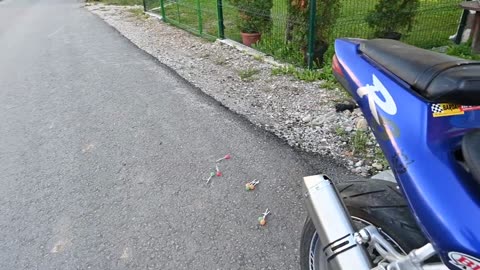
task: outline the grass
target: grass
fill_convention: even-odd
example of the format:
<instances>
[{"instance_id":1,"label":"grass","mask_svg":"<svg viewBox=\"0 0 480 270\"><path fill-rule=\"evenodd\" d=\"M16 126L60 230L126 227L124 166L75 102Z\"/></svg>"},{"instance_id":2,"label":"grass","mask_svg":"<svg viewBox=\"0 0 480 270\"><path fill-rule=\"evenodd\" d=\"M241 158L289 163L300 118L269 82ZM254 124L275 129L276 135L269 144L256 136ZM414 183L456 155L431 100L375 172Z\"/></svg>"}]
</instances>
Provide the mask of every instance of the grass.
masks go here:
<instances>
[{"instance_id":1,"label":"grass","mask_svg":"<svg viewBox=\"0 0 480 270\"><path fill-rule=\"evenodd\" d=\"M472 54L471 49L471 41L469 41L469 42L458 45L451 44L453 45L448 46L446 53L449 55L460 57L465 59L476 60L480 60L480 55L478 54Z\"/></svg>"},{"instance_id":2,"label":"grass","mask_svg":"<svg viewBox=\"0 0 480 270\"><path fill-rule=\"evenodd\" d=\"M290 65L285 66L272 68L271 73L272 71L272 75L291 75L300 80L311 82L315 81L322 80L323 73L319 70L311 70L299 68L297 68L291 65Z\"/></svg>"},{"instance_id":3,"label":"grass","mask_svg":"<svg viewBox=\"0 0 480 270\"><path fill-rule=\"evenodd\" d=\"M353 135L352 137L351 146L353 155L364 155L366 152L368 145L367 145L369 133L368 133L364 131L356 130Z\"/></svg>"},{"instance_id":4,"label":"grass","mask_svg":"<svg viewBox=\"0 0 480 270\"><path fill-rule=\"evenodd\" d=\"M241 79L245 81L249 81L254 80L254 78L253 76L261 72L260 71L260 70L253 68L246 68L248 69L240 70L239 69L238 74Z\"/></svg>"},{"instance_id":5,"label":"grass","mask_svg":"<svg viewBox=\"0 0 480 270\"><path fill-rule=\"evenodd\" d=\"M347 133L343 127L339 126L335 127L335 132L337 136L342 137L346 136L347 134Z\"/></svg>"},{"instance_id":6,"label":"grass","mask_svg":"<svg viewBox=\"0 0 480 270\"><path fill-rule=\"evenodd\" d=\"M260 41L256 44L253 47L269 55L273 56L277 59L285 62L290 63L296 66L304 66L304 59L303 54L299 48L293 44L287 43L278 35L268 34L270 35L264 35Z\"/></svg>"},{"instance_id":7,"label":"grass","mask_svg":"<svg viewBox=\"0 0 480 270\"><path fill-rule=\"evenodd\" d=\"M420 4L412 31L408 34L402 37L402 41L419 47L430 48L448 44L448 38L455 33L458 25L458 21L462 11L456 6L462 1L448 0L420 0ZM342 0L341 14L337 21L334 31L334 37L354 37L369 38L373 37L373 32L368 26L364 19L368 12L373 9L377 1L364 1Z\"/></svg>"},{"instance_id":8,"label":"grass","mask_svg":"<svg viewBox=\"0 0 480 270\"><path fill-rule=\"evenodd\" d=\"M414 26L410 33L403 36L402 40L410 44L426 48L447 45L449 36L455 33L461 12L457 5L460 1L450 0L420 0L420 5ZM165 0L164 4L166 17L169 22L200 35L213 38L218 37L218 29L216 1L208 0ZM254 47L280 60L299 66L304 66L303 52L299 47L285 42L285 32L287 20L287 0L274 0L272 11L273 27L271 33L264 33L261 41ZM345 37L352 37L369 38L373 37L373 33L365 21L365 17L374 7L378 0L357 1L353 0L342 0L341 13L334 28L332 38ZM241 42L240 34L234 23L238 15L235 7L229 4L228 0L223 0L223 6L225 33L226 37ZM105 3L142 4L137 0L100 0ZM159 7L159 1L145 0L149 8Z\"/></svg>"},{"instance_id":9,"label":"grass","mask_svg":"<svg viewBox=\"0 0 480 270\"><path fill-rule=\"evenodd\" d=\"M263 56L259 55L255 55L254 54L253 59L260 62L264 62L265 60Z\"/></svg>"},{"instance_id":10,"label":"grass","mask_svg":"<svg viewBox=\"0 0 480 270\"><path fill-rule=\"evenodd\" d=\"M374 159L377 160L377 163L381 164L385 170L389 165L389 164L387 160L380 147L378 146L374 146Z\"/></svg>"},{"instance_id":11,"label":"grass","mask_svg":"<svg viewBox=\"0 0 480 270\"><path fill-rule=\"evenodd\" d=\"M290 75L294 77L299 80L310 82L323 80L323 82L320 86L324 88L329 89L341 88L336 81L335 77L333 75L331 65L330 63L326 65L325 64L324 68L311 70L296 67L292 65L288 65L280 67L274 67L271 71L272 75Z\"/></svg>"},{"instance_id":12,"label":"grass","mask_svg":"<svg viewBox=\"0 0 480 270\"><path fill-rule=\"evenodd\" d=\"M149 16L146 14L144 12L142 8L133 8L126 10L132 14L132 16L133 16L139 19L147 19Z\"/></svg>"},{"instance_id":13,"label":"grass","mask_svg":"<svg viewBox=\"0 0 480 270\"><path fill-rule=\"evenodd\" d=\"M226 58L225 58L221 56L220 57L214 58L213 61L216 65L226 65L227 63L227 62Z\"/></svg>"},{"instance_id":14,"label":"grass","mask_svg":"<svg viewBox=\"0 0 480 270\"><path fill-rule=\"evenodd\" d=\"M143 5L143 1L141 0L88 0L85 2L96 3L94 2L102 3L108 5L120 5L124 6L135 5Z\"/></svg>"},{"instance_id":15,"label":"grass","mask_svg":"<svg viewBox=\"0 0 480 270\"><path fill-rule=\"evenodd\" d=\"M196 0L165 0L164 4L165 8L165 16L169 22L183 28L200 35L212 38L218 37L218 29L217 12L216 1L201 0L198 4ZM224 11L224 15L227 19L236 15L236 11L225 8ZM233 28L230 21L225 21L226 33L228 37L231 33L230 29ZM197 6L200 6L200 13L198 10ZM161 10L157 10L158 13ZM238 32L238 37L240 36Z\"/></svg>"}]
</instances>

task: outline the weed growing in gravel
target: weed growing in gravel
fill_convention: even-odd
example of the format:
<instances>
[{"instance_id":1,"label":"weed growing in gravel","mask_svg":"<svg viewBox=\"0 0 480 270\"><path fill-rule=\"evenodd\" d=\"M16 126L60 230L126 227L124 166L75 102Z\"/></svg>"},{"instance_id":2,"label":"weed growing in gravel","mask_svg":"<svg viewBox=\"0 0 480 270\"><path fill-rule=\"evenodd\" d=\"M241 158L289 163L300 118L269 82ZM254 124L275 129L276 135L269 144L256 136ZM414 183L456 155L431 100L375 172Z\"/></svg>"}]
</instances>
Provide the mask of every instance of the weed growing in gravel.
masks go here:
<instances>
[{"instance_id":1,"label":"weed growing in gravel","mask_svg":"<svg viewBox=\"0 0 480 270\"><path fill-rule=\"evenodd\" d=\"M216 58L213 60L216 65L226 65L227 63L227 62L226 58L219 56L221 57Z\"/></svg>"},{"instance_id":2,"label":"weed growing in gravel","mask_svg":"<svg viewBox=\"0 0 480 270\"><path fill-rule=\"evenodd\" d=\"M294 75L299 79L304 81L311 82L321 80L323 79L322 71L318 70L312 70L304 69L306 70L302 70L296 74Z\"/></svg>"},{"instance_id":3,"label":"weed growing in gravel","mask_svg":"<svg viewBox=\"0 0 480 270\"><path fill-rule=\"evenodd\" d=\"M387 168L389 166L388 162L385 157L380 147L378 146L374 146L374 157L377 161L379 163L384 167L382 168Z\"/></svg>"},{"instance_id":4,"label":"weed growing in gravel","mask_svg":"<svg viewBox=\"0 0 480 270\"><path fill-rule=\"evenodd\" d=\"M259 55L255 55L253 56L254 60L261 62L264 62L264 60L263 56Z\"/></svg>"},{"instance_id":5,"label":"weed growing in gravel","mask_svg":"<svg viewBox=\"0 0 480 270\"><path fill-rule=\"evenodd\" d=\"M346 135L346 132L344 128L340 126L337 126L335 129L335 131L336 135L342 137Z\"/></svg>"},{"instance_id":6,"label":"weed growing in gravel","mask_svg":"<svg viewBox=\"0 0 480 270\"><path fill-rule=\"evenodd\" d=\"M103 3L107 5L143 5L143 4L142 0L88 0L85 2L99 2Z\"/></svg>"},{"instance_id":7,"label":"weed growing in gravel","mask_svg":"<svg viewBox=\"0 0 480 270\"><path fill-rule=\"evenodd\" d=\"M133 16L139 19L147 19L149 16L143 12L143 9L137 8L133 8L126 10L132 14L132 16Z\"/></svg>"},{"instance_id":8,"label":"weed growing in gravel","mask_svg":"<svg viewBox=\"0 0 480 270\"><path fill-rule=\"evenodd\" d=\"M467 59L476 60L480 60L480 54L472 54L471 49L471 39L470 41L459 45L455 45L455 44L448 46L446 53L449 55L455 56Z\"/></svg>"},{"instance_id":9,"label":"weed growing in gravel","mask_svg":"<svg viewBox=\"0 0 480 270\"><path fill-rule=\"evenodd\" d=\"M272 75L290 75L300 80L310 82L321 80L323 79L322 72L319 70L312 70L296 68L292 65L288 65L286 66L272 68Z\"/></svg>"},{"instance_id":10,"label":"weed growing in gravel","mask_svg":"<svg viewBox=\"0 0 480 270\"><path fill-rule=\"evenodd\" d=\"M260 72L260 70L253 68L246 68L248 69L238 71L238 74L241 79L247 81L255 79L252 77Z\"/></svg>"},{"instance_id":11,"label":"weed growing in gravel","mask_svg":"<svg viewBox=\"0 0 480 270\"><path fill-rule=\"evenodd\" d=\"M274 35L265 35L257 44L253 45L253 47L269 55L271 55L276 59L282 60L286 62L291 63L297 66L301 66L305 64L303 55L301 51L298 47L290 43L286 44L285 43L284 39Z\"/></svg>"},{"instance_id":12,"label":"weed growing in gravel","mask_svg":"<svg viewBox=\"0 0 480 270\"><path fill-rule=\"evenodd\" d=\"M286 66L276 67L272 68L271 73L276 76L283 75L293 75L296 71L295 67L291 66L292 65L288 65Z\"/></svg>"},{"instance_id":13,"label":"weed growing in gravel","mask_svg":"<svg viewBox=\"0 0 480 270\"><path fill-rule=\"evenodd\" d=\"M333 81L334 82L330 81L324 81L321 86L326 89L333 89L340 88L342 87L338 87L338 83Z\"/></svg>"},{"instance_id":14,"label":"weed growing in gravel","mask_svg":"<svg viewBox=\"0 0 480 270\"><path fill-rule=\"evenodd\" d=\"M352 140L351 144L352 150L353 155L363 155L366 153L367 147L368 137L368 133L364 131L356 130L358 131L355 131L352 137Z\"/></svg>"}]
</instances>

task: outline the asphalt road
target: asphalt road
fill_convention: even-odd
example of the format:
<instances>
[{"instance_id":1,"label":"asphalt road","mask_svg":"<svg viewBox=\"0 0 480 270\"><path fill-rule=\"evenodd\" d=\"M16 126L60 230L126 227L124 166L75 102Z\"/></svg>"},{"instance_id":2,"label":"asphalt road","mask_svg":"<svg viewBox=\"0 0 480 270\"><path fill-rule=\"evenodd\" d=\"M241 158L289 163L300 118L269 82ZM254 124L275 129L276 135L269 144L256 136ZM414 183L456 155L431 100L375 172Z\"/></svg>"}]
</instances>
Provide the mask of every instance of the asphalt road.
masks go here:
<instances>
[{"instance_id":1,"label":"asphalt road","mask_svg":"<svg viewBox=\"0 0 480 270\"><path fill-rule=\"evenodd\" d=\"M241 117L232 113L141 51L101 20L84 9L81 2L56 0L4 0L0 5L0 269L294 269L298 268L299 238L306 214L303 206L300 181L303 175L325 172L337 179L344 179L342 171L328 161L295 151L270 134L255 127ZM216 159L230 152L232 159L219 165L225 176L213 179L210 185L205 185L205 180ZM257 226L257 218L268 206L272 213L265 228ZM245 192L245 182L255 178L262 181L255 192Z\"/></svg>"}]
</instances>

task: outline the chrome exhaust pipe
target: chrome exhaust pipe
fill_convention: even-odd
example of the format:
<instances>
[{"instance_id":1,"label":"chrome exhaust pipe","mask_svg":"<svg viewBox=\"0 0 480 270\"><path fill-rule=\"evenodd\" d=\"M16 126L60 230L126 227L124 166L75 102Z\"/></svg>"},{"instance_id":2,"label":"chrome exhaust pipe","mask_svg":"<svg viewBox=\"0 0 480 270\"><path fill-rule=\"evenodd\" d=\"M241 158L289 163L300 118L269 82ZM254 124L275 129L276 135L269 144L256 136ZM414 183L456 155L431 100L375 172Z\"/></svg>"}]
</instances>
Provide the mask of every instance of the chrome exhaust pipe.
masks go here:
<instances>
[{"instance_id":1,"label":"chrome exhaust pipe","mask_svg":"<svg viewBox=\"0 0 480 270\"><path fill-rule=\"evenodd\" d=\"M325 175L317 175L304 177L304 184L307 209L317 231L321 245L321 252L323 252L328 263L329 269L336 270L368 270L372 268L369 257L364 247L356 242L354 235L355 231L350 216L333 183Z\"/></svg>"}]
</instances>

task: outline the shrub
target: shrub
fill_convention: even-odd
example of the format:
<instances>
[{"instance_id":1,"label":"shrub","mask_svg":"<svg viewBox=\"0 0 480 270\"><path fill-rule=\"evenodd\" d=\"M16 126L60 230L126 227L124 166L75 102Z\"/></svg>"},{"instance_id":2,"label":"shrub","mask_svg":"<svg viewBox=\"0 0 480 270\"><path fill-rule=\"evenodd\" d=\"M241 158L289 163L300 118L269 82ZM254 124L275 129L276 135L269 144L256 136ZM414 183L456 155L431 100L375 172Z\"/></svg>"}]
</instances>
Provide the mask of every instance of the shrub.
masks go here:
<instances>
[{"instance_id":1,"label":"shrub","mask_svg":"<svg viewBox=\"0 0 480 270\"><path fill-rule=\"evenodd\" d=\"M380 0L372 11L365 18L369 26L374 29L375 33L374 32L375 37L398 39L404 34L411 31L419 4L419 0Z\"/></svg>"},{"instance_id":2,"label":"shrub","mask_svg":"<svg viewBox=\"0 0 480 270\"><path fill-rule=\"evenodd\" d=\"M236 24L239 30L244 33L265 33L270 31L272 26L271 10L273 6L273 0L229 0L232 5L236 7L238 11L238 15L236 19Z\"/></svg>"},{"instance_id":3,"label":"shrub","mask_svg":"<svg viewBox=\"0 0 480 270\"><path fill-rule=\"evenodd\" d=\"M319 67L323 65L324 62L323 57L330 44L335 23L340 11L340 0L317 0L316 6L317 6L315 22L315 28L314 61ZM287 26L287 33L286 38L288 42L292 42L299 45L304 54L304 60L306 63L307 57L308 30L309 24L309 4L308 0L289 0L288 12L289 16Z\"/></svg>"}]
</instances>

